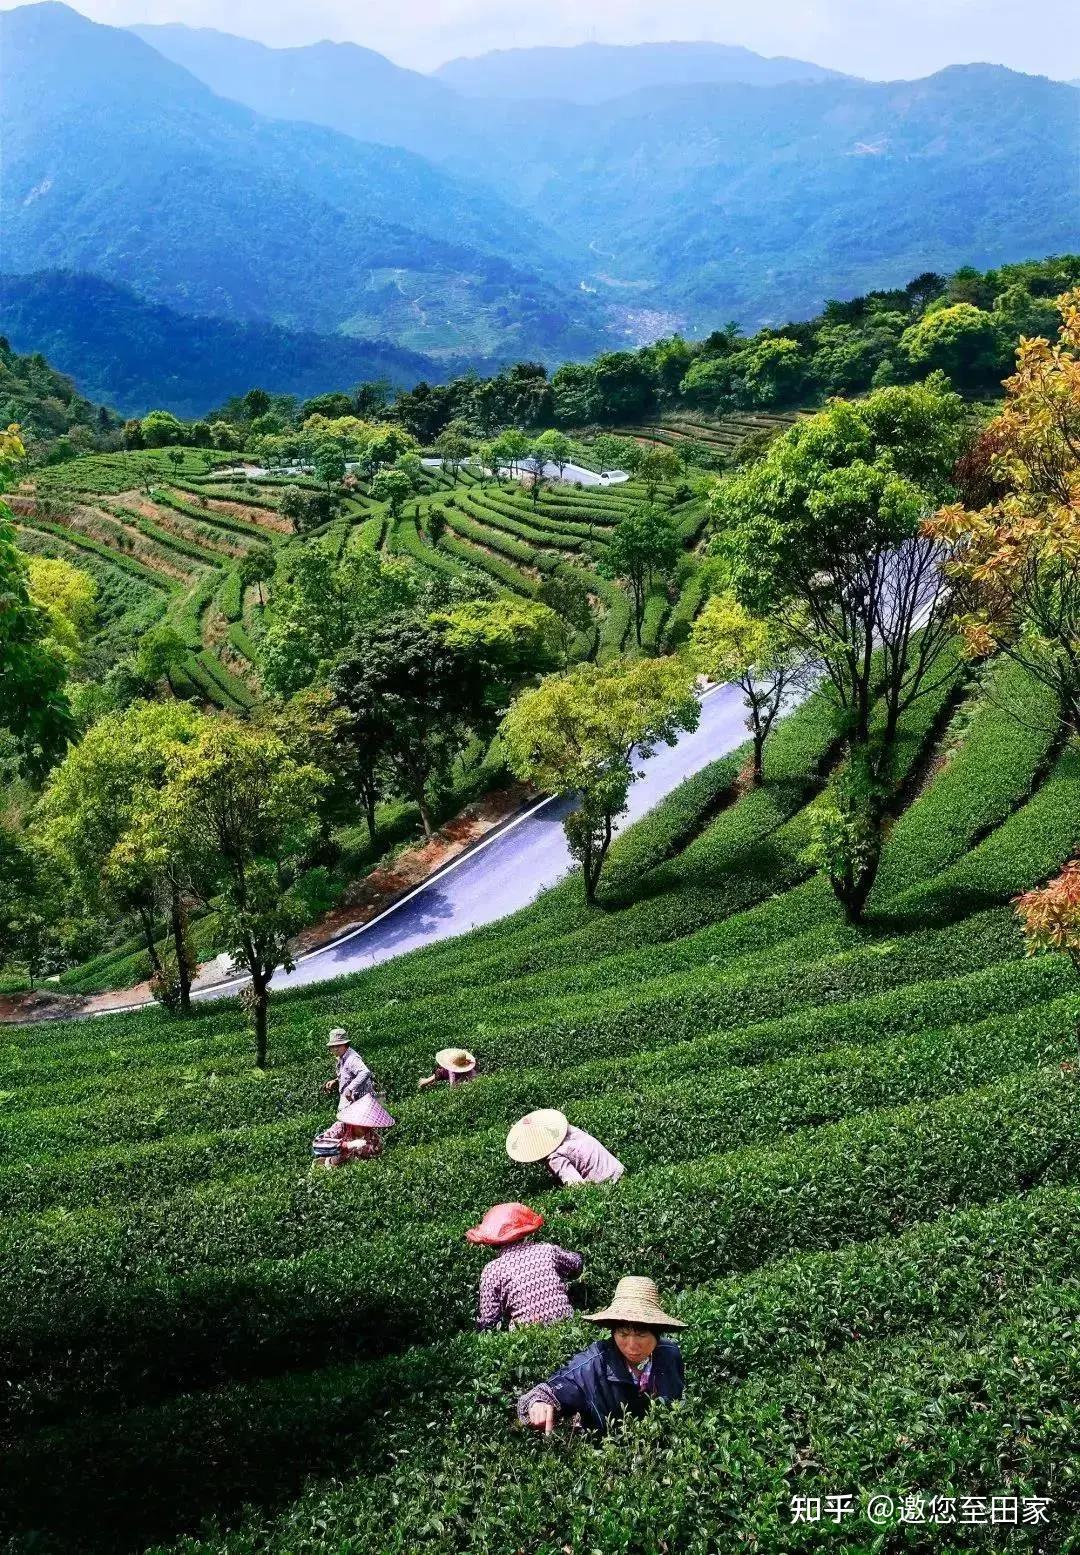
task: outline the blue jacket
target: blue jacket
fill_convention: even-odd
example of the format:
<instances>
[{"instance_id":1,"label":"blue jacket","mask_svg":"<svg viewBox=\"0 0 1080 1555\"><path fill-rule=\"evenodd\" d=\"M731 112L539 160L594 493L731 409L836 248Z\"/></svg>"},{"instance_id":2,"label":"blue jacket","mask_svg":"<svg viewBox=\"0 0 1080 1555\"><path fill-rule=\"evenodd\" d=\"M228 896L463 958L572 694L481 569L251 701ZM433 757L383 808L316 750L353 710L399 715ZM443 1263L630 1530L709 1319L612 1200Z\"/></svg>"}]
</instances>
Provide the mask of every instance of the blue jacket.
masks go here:
<instances>
[{"instance_id":1,"label":"blue jacket","mask_svg":"<svg viewBox=\"0 0 1080 1555\"><path fill-rule=\"evenodd\" d=\"M626 1413L642 1416L653 1398L671 1402L681 1398L684 1390L684 1366L678 1343L666 1338L659 1339L652 1356L652 1369L647 1395L640 1392L613 1338L598 1341L576 1356L563 1368L548 1379L547 1385L565 1417L580 1414L583 1426L605 1432L610 1422Z\"/></svg>"}]
</instances>

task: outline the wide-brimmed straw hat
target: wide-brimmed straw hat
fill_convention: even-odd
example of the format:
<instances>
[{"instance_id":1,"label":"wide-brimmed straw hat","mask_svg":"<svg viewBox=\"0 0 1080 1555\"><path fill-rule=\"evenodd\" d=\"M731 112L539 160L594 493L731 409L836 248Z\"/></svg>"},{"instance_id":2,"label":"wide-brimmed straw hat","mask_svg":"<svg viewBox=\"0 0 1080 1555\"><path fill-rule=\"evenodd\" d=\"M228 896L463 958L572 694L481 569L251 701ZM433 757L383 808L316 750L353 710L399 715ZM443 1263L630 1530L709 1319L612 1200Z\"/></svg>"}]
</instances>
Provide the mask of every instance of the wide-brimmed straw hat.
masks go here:
<instances>
[{"instance_id":1,"label":"wide-brimmed straw hat","mask_svg":"<svg viewBox=\"0 0 1080 1555\"><path fill-rule=\"evenodd\" d=\"M395 1120L374 1096L368 1094L355 1101L341 1105L338 1111L338 1121L352 1125L379 1128L388 1128L395 1125Z\"/></svg>"},{"instance_id":2,"label":"wide-brimmed straw hat","mask_svg":"<svg viewBox=\"0 0 1080 1555\"><path fill-rule=\"evenodd\" d=\"M349 1038L345 1029L341 1028L335 1028L330 1031L327 1043L328 1048L340 1045L349 1046Z\"/></svg>"},{"instance_id":3,"label":"wide-brimmed straw hat","mask_svg":"<svg viewBox=\"0 0 1080 1555\"><path fill-rule=\"evenodd\" d=\"M475 1244L495 1246L505 1246L521 1240L542 1227L545 1223L542 1215L520 1202L497 1204L487 1211L479 1225L468 1229L465 1234L467 1240Z\"/></svg>"},{"instance_id":4,"label":"wide-brimmed straw hat","mask_svg":"<svg viewBox=\"0 0 1080 1555\"><path fill-rule=\"evenodd\" d=\"M539 1109L525 1116L509 1130L506 1143L507 1153L512 1160L521 1163L532 1163L547 1158L565 1139L569 1126L566 1116L556 1109Z\"/></svg>"},{"instance_id":5,"label":"wide-brimmed straw hat","mask_svg":"<svg viewBox=\"0 0 1080 1555\"><path fill-rule=\"evenodd\" d=\"M584 1316L585 1321L601 1324L632 1323L656 1328L681 1329L688 1325L665 1313L661 1307L657 1286L653 1280L645 1277L625 1277L619 1280L611 1303L602 1311Z\"/></svg>"},{"instance_id":6,"label":"wide-brimmed straw hat","mask_svg":"<svg viewBox=\"0 0 1080 1555\"><path fill-rule=\"evenodd\" d=\"M444 1048L436 1053L435 1058L438 1065L444 1069L460 1073L468 1072L476 1067L476 1058L466 1050L458 1048Z\"/></svg>"}]
</instances>

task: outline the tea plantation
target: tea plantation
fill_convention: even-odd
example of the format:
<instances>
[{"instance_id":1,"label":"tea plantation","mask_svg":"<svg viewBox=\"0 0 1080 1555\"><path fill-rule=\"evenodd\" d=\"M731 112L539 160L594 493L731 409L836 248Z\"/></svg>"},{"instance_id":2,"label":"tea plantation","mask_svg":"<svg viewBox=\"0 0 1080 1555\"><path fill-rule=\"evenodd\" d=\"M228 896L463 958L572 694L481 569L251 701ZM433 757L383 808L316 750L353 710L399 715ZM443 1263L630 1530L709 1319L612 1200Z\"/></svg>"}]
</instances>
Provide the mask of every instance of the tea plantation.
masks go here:
<instances>
[{"instance_id":1,"label":"tea plantation","mask_svg":"<svg viewBox=\"0 0 1080 1555\"><path fill-rule=\"evenodd\" d=\"M1079 1517L1080 1117L1075 1059L1080 990L1065 958L1026 958L1009 899L1052 873L1080 842L1080 752L1052 740L1042 693L1014 667L993 664L957 696L913 704L896 763L905 794L864 926L850 927L804 857L814 800L835 756L830 713L819 694L787 718L767 746L765 786L739 791L740 754L712 765L616 842L592 911L573 879L513 919L329 987L276 999L269 1072L253 1070L249 1031L235 1006L202 1006L187 1024L153 1013L4 1032L0 1054L5 1152L0 1168L4 1463L0 1515L14 1551L135 1551L157 1544L199 1555L275 1552L767 1550L967 1547L972 1526L912 1521L881 1533L863 1515L869 1495L1049 1497L1045 1524L992 1529L990 1548L1074 1549ZM542 1209L556 1238L586 1255L580 1305L597 1305L624 1271L651 1273L688 1327L686 1405L631 1425L605 1444L528 1437L514 1424L513 1398L589 1339L581 1324L476 1338L469 1330L483 1254L462 1236L489 1203L518 1196ZM327 1120L325 1030L346 1023L398 1119L382 1159L333 1174L309 1171L309 1138ZM611 1146L629 1168L617 1190L557 1190L542 1170L511 1165L502 1148L508 1122L535 1105L558 1105ZM477 1051L483 1074L465 1089L416 1094L433 1049L451 1040ZM792 1523L792 1496L853 1495L846 1525Z\"/></svg>"}]
</instances>

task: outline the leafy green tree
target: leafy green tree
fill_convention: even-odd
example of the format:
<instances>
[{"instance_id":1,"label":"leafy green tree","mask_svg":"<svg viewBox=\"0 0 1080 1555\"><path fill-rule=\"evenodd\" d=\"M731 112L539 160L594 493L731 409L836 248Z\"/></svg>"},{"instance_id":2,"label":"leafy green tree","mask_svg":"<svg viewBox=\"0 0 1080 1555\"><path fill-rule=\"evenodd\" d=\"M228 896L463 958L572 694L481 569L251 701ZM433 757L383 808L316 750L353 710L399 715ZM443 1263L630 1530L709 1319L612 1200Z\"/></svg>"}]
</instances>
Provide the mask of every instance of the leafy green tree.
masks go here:
<instances>
[{"instance_id":1,"label":"leafy green tree","mask_svg":"<svg viewBox=\"0 0 1080 1555\"><path fill-rule=\"evenodd\" d=\"M140 641L136 662L136 670L142 681L149 686L156 686L164 677L171 693L175 696L176 690L173 676L175 671L183 666L190 652L188 644L178 631L168 625L160 625L145 633Z\"/></svg>"},{"instance_id":2,"label":"leafy green tree","mask_svg":"<svg viewBox=\"0 0 1080 1555\"><path fill-rule=\"evenodd\" d=\"M654 445L644 452L637 463L636 474L646 489L647 498L650 503L654 502L660 485L677 481L681 473L681 467L678 455L674 449Z\"/></svg>"},{"instance_id":3,"label":"leafy green tree","mask_svg":"<svg viewBox=\"0 0 1080 1555\"><path fill-rule=\"evenodd\" d=\"M637 468L640 446L629 439L610 433L601 433L594 438L590 446L599 466L599 473L603 474L616 469L629 473Z\"/></svg>"},{"instance_id":4,"label":"leafy green tree","mask_svg":"<svg viewBox=\"0 0 1080 1555\"><path fill-rule=\"evenodd\" d=\"M445 510L437 505L432 505L428 510L426 516L426 525L427 533L432 545L437 547L446 530L447 522Z\"/></svg>"},{"instance_id":5,"label":"leafy green tree","mask_svg":"<svg viewBox=\"0 0 1080 1555\"><path fill-rule=\"evenodd\" d=\"M485 717L485 688L481 665L472 655L448 642L445 631L433 623L399 613L377 621L358 632L349 652L333 670L329 683L335 700L356 730L367 760L377 760L388 772L395 789L418 805L425 836L433 836L431 801L434 790L448 782L453 764Z\"/></svg>"},{"instance_id":6,"label":"leafy green tree","mask_svg":"<svg viewBox=\"0 0 1080 1555\"><path fill-rule=\"evenodd\" d=\"M153 973L155 993L168 1006L188 1011L192 970L188 932L188 857L186 840L180 833L167 842L148 833L148 819L156 810L172 754L195 738L204 718L187 704L136 702L122 712L107 715L92 726L51 775L41 801L41 839L46 852L54 858L85 911L97 914L108 907L133 914L140 923ZM161 915L168 921L172 942L172 965L159 946Z\"/></svg>"},{"instance_id":7,"label":"leafy green tree","mask_svg":"<svg viewBox=\"0 0 1080 1555\"><path fill-rule=\"evenodd\" d=\"M571 632L590 632L595 624L587 586L578 575L551 572L545 575L540 587L539 601L550 608L563 624L567 647Z\"/></svg>"},{"instance_id":8,"label":"leafy green tree","mask_svg":"<svg viewBox=\"0 0 1080 1555\"><path fill-rule=\"evenodd\" d=\"M697 726L700 705L693 693L691 671L677 660L669 658L606 666L581 664L522 693L511 706L500 728L508 763L517 776L548 793L579 797L580 803L563 822L571 853L582 865L586 899L594 902L603 863L612 840L616 819L626 811L631 783L640 775L635 763L652 755L660 743L674 744L680 732Z\"/></svg>"},{"instance_id":9,"label":"leafy green tree","mask_svg":"<svg viewBox=\"0 0 1080 1555\"><path fill-rule=\"evenodd\" d=\"M175 474L178 474L182 468L184 463L184 454L183 450L174 447L169 450L167 456Z\"/></svg>"},{"instance_id":10,"label":"leafy green tree","mask_svg":"<svg viewBox=\"0 0 1080 1555\"><path fill-rule=\"evenodd\" d=\"M325 483L328 492L343 480L346 472L346 461L344 452L339 444L327 439L316 444L313 457L313 467L316 478Z\"/></svg>"},{"instance_id":11,"label":"leafy green tree","mask_svg":"<svg viewBox=\"0 0 1080 1555\"><path fill-rule=\"evenodd\" d=\"M544 673L561 665L564 659L564 635L558 616L543 603L513 599L467 601L432 616L431 623L440 629L448 646L460 650L479 668L488 690L488 701L498 704L510 690L525 677Z\"/></svg>"},{"instance_id":12,"label":"leafy green tree","mask_svg":"<svg viewBox=\"0 0 1080 1555\"><path fill-rule=\"evenodd\" d=\"M680 538L668 518L650 507L642 507L634 510L616 526L602 562L603 570L611 577L625 581L631 594L636 642L641 646L641 634L647 600L656 579L670 577L682 553Z\"/></svg>"},{"instance_id":13,"label":"leafy green tree","mask_svg":"<svg viewBox=\"0 0 1080 1555\"><path fill-rule=\"evenodd\" d=\"M385 503L392 519L396 522L400 517L405 504L415 489L413 482L405 471L398 469L387 469L379 472L372 482L371 493L374 500Z\"/></svg>"},{"instance_id":14,"label":"leafy green tree","mask_svg":"<svg viewBox=\"0 0 1080 1555\"><path fill-rule=\"evenodd\" d=\"M796 400L804 381L805 361L798 342L785 336L757 340L738 353L736 361L739 378L739 397L747 406L756 407L787 405Z\"/></svg>"},{"instance_id":15,"label":"leafy green tree","mask_svg":"<svg viewBox=\"0 0 1080 1555\"><path fill-rule=\"evenodd\" d=\"M183 423L172 413L155 409L142 418L141 425L142 444L147 448L166 447L183 441L185 433Z\"/></svg>"},{"instance_id":16,"label":"leafy green tree","mask_svg":"<svg viewBox=\"0 0 1080 1555\"><path fill-rule=\"evenodd\" d=\"M28 565L16 546L10 510L0 501L0 730L5 730L18 742L28 769L41 776L61 753L75 727L65 689L67 670L64 656L53 638L53 620L48 610L31 600ZM0 434L0 490L24 454L24 447L14 427Z\"/></svg>"},{"instance_id":17,"label":"leafy green tree","mask_svg":"<svg viewBox=\"0 0 1080 1555\"><path fill-rule=\"evenodd\" d=\"M959 302L928 314L904 333L899 342L899 354L915 373L923 374L931 370L943 371L960 391L972 391L987 387L992 383L999 360L999 344L992 315L966 302Z\"/></svg>"},{"instance_id":18,"label":"leafy green tree","mask_svg":"<svg viewBox=\"0 0 1080 1555\"><path fill-rule=\"evenodd\" d=\"M562 430L550 429L540 433L535 442L535 449L541 452L547 461L555 465L561 481L566 466L572 461L573 446L569 437Z\"/></svg>"},{"instance_id":19,"label":"leafy green tree","mask_svg":"<svg viewBox=\"0 0 1080 1555\"><path fill-rule=\"evenodd\" d=\"M304 535L332 520L338 511L339 501L336 495L329 491L323 492L310 491L291 485L283 492L279 502L279 512L292 523L295 532L299 535Z\"/></svg>"},{"instance_id":20,"label":"leafy green tree","mask_svg":"<svg viewBox=\"0 0 1080 1555\"><path fill-rule=\"evenodd\" d=\"M526 434L516 428L510 428L502 433L495 441L494 447L497 468L507 467L512 477L516 474L521 463L528 456L530 444Z\"/></svg>"},{"instance_id":21,"label":"leafy green tree","mask_svg":"<svg viewBox=\"0 0 1080 1555\"><path fill-rule=\"evenodd\" d=\"M165 789L158 795L158 827L166 843L178 838L193 859L193 882L203 902L216 908L223 943L251 982L243 996L254 1026L257 1067L267 1067L269 986L277 966L293 969L290 941L305 921L305 905L295 877L318 830L317 805L328 779L313 764L297 762L275 731L225 716L204 721L196 739L171 757Z\"/></svg>"},{"instance_id":22,"label":"leafy green tree","mask_svg":"<svg viewBox=\"0 0 1080 1555\"><path fill-rule=\"evenodd\" d=\"M97 615L98 590L94 578L88 573L61 559L32 555L27 562L28 588L31 602L46 611L50 622L49 639L70 665L76 663L81 656L84 644L94 626Z\"/></svg>"},{"instance_id":23,"label":"leafy green tree","mask_svg":"<svg viewBox=\"0 0 1080 1555\"><path fill-rule=\"evenodd\" d=\"M409 608L417 597L419 582L415 571L403 562L364 551L348 555L341 563L324 545L315 544L305 548L293 561L291 575L275 587L273 610L259 644L259 666L264 687L271 696L286 697L327 678L333 665L345 654L356 631L382 616Z\"/></svg>"},{"instance_id":24,"label":"leafy green tree","mask_svg":"<svg viewBox=\"0 0 1080 1555\"><path fill-rule=\"evenodd\" d=\"M732 563L732 587L741 604L755 616L785 618L808 657L822 664L836 700L852 773L852 799L869 807L856 829L870 838L872 847L861 841L858 867L832 876L839 896L852 918L859 918L876 876L887 795L901 713L955 672L955 661L944 651L952 639L949 593L939 570L940 546L922 530L923 521L950 490L950 476L965 437L965 406L940 375L923 384L879 390L861 402L836 401L771 442L762 460L722 481L713 498L720 545Z\"/></svg>"},{"instance_id":25,"label":"leafy green tree","mask_svg":"<svg viewBox=\"0 0 1080 1555\"><path fill-rule=\"evenodd\" d=\"M252 586L257 586L260 606L265 606L263 584L273 578L276 568L276 559L272 548L267 545L259 545L247 551L237 564L237 569L241 582L245 589Z\"/></svg>"},{"instance_id":26,"label":"leafy green tree","mask_svg":"<svg viewBox=\"0 0 1080 1555\"><path fill-rule=\"evenodd\" d=\"M537 443L533 443L524 461L523 467L528 480L532 505L536 508L543 490L548 482L546 450Z\"/></svg>"},{"instance_id":27,"label":"leafy green tree","mask_svg":"<svg viewBox=\"0 0 1080 1555\"><path fill-rule=\"evenodd\" d=\"M141 449L145 446L143 436L141 421L137 418L132 418L125 421L122 431L123 446L127 449L132 450Z\"/></svg>"},{"instance_id":28,"label":"leafy green tree","mask_svg":"<svg viewBox=\"0 0 1080 1555\"><path fill-rule=\"evenodd\" d=\"M434 444L434 452L441 459L443 467L449 471L456 485L460 467L472 451L473 441L465 424L458 419L450 423L439 435Z\"/></svg>"},{"instance_id":29,"label":"leafy green tree","mask_svg":"<svg viewBox=\"0 0 1080 1555\"><path fill-rule=\"evenodd\" d=\"M755 786L763 782L763 755L765 742L798 673L806 665L805 653L782 617L753 618L730 592L711 596L692 628L690 655L694 666L712 681L736 684L743 690L753 742L753 779Z\"/></svg>"}]
</instances>

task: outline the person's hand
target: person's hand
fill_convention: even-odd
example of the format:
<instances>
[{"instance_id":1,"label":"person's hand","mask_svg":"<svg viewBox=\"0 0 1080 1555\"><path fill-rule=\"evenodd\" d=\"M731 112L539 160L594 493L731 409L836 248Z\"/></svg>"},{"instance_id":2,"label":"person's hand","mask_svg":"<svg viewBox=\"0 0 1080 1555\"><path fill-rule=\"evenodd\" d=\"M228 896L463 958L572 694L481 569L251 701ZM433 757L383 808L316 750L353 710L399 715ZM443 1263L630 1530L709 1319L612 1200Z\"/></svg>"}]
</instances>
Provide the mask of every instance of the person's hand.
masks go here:
<instances>
[{"instance_id":1,"label":"person's hand","mask_svg":"<svg viewBox=\"0 0 1080 1555\"><path fill-rule=\"evenodd\" d=\"M552 1434L555 1428L557 1411L553 1403L533 1402L529 1409L528 1422L533 1429L542 1430L545 1435Z\"/></svg>"},{"instance_id":2,"label":"person's hand","mask_svg":"<svg viewBox=\"0 0 1080 1555\"><path fill-rule=\"evenodd\" d=\"M336 1077L326 1082L323 1088L325 1093L329 1094L337 1087L338 1083Z\"/></svg>"}]
</instances>

